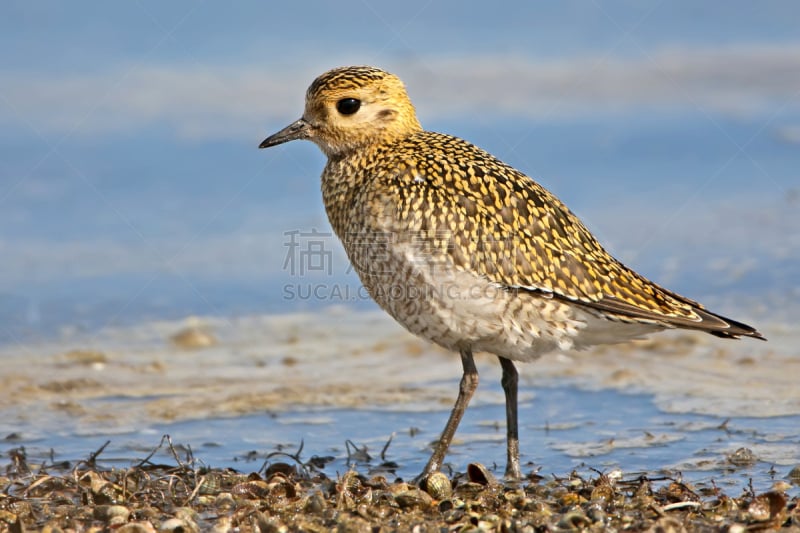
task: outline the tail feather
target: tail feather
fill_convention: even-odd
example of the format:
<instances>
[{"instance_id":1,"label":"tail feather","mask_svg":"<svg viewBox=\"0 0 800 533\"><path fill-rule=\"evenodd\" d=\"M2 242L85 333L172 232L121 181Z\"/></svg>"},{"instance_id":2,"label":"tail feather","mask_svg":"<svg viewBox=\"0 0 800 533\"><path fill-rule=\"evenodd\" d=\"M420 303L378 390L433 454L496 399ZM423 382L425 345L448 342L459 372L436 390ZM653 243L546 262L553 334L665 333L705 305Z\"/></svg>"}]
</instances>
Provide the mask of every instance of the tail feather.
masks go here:
<instances>
[{"instance_id":1,"label":"tail feather","mask_svg":"<svg viewBox=\"0 0 800 533\"><path fill-rule=\"evenodd\" d=\"M682 298L683 302L691 307L698 318L660 313L638 307L613 297L607 296L595 302L580 302L581 304L606 314L611 319L658 324L668 327L688 329L703 331L719 337L736 339L742 337L749 337L766 340L764 336L753 327L706 310L700 304L690 300Z\"/></svg>"},{"instance_id":2,"label":"tail feather","mask_svg":"<svg viewBox=\"0 0 800 533\"><path fill-rule=\"evenodd\" d=\"M697 328L719 337L736 339L744 336L767 341L765 337L753 327L748 325L708 311L701 308L695 308L695 311L702 319ZM711 318L713 318L714 326L703 327L706 322L712 322ZM718 324L722 321L722 325Z\"/></svg>"}]
</instances>

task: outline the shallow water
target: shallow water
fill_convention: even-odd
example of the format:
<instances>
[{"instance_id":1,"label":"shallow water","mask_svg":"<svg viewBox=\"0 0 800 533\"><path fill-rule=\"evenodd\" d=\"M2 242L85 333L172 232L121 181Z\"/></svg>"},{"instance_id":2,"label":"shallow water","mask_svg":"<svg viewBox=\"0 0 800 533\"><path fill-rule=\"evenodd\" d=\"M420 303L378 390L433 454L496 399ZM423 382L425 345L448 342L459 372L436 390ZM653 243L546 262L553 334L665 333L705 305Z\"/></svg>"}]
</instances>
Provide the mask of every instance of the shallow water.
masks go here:
<instances>
[{"instance_id":1,"label":"shallow water","mask_svg":"<svg viewBox=\"0 0 800 533\"><path fill-rule=\"evenodd\" d=\"M120 467L143 459L167 433L176 445L191 447L197 460L214 467L228 466L246 472L259 469L270 453L280 450L293 454L303 442L302 462L314 456L334 458L323 469L332 476L349 468L346 441L367 450L372 459L357 466L361 471L386 470L385 475L413 478L425 463L457 393L460 368L457 358L408 335L382 313L339 308L317 313L156 322L65 337L26 346L6 346L2 352L4 399L0 399L0 434L8 436L1 451L24 446L31 460L68 460L84 459L108 439L112 441L99 460ZM575 469L585 474L620 469L625 476L680 476L705 488L713 482L730 494L746 488L751 479L756 490L765 490L800 463L800 390L794 385L800 372L794 331L776 325L763 329L771 342L718 340L706 335L676 332L657 335L650 340L582 353L555 354L521 367L520 411L522 460L526 472L563 476ZM505 459L503 398L496 361L489 356L477 357L482 381L447 457L452 470L463 471L468 462L481 462L502 472ZM213 335L217 343L205 348L180 348L171 338L186 330ZM728 459L740 448L749 448L756 459L742 466ZM381 450L391 437L384 459L393 465L382 470ZM163 449L158 459L174 461Z\"/></svg>"}]
</instances>

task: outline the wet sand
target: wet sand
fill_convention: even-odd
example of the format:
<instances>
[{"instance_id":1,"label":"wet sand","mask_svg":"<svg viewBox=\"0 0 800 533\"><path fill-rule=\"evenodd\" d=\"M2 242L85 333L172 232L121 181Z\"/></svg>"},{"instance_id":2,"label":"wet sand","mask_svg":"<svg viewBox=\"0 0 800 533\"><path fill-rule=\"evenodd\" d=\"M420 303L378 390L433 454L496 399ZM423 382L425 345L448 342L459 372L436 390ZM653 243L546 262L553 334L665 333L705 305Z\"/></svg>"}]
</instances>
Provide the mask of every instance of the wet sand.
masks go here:
<instances>
[{"instance_id":1,"label":"wet sand","mask_svg":"<svg viewBox=\"0 0 800 533\"><path fill-rule=\"evenodd\" d=\"M0 431L17 431L21 428L63 427L96 428L132 427L146 423L235 416L267 411L285 411L297 406L417 410L439 409L452 403L461 370L456 356L409 335L381 312L358 312L342 308L311 314L273 315L233 318L189 318L181 321L155 322L122 329L106 329L91 335L68 334L56 340L29 345L6 345L0 349L1 364ZM566 382L587 390L610 389L654 395L657 406L665 412L709 414L724 417L766 417L800 415L800 337L788 327L776 325L763 328L769 342L724 340L697 333L676 331L657 334L646 340L581 352L546 355L535 363L520 365L521 386L538 388ZM483 384L499 380L499 368L494 357L483 354L477 357ZM476 397L478 401L502 403L502 396L481 386Z\"/></svg>"}]
</instances>

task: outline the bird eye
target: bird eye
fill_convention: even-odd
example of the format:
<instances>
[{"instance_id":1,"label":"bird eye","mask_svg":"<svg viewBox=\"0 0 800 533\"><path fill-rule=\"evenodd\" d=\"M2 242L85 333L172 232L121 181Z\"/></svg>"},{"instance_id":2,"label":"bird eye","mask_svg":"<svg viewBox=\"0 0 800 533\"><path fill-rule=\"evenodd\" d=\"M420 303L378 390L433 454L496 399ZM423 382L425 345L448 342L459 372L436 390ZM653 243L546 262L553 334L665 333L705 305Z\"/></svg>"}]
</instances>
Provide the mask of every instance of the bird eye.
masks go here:
<instances>
[{"instance_id":1,"label":"bird eye","mask_svg":"<svg viewBox=\"0 0 800 533\"><path fill-rule=\"evenodd\" d=\"M353 98L343 98L337 102L336 107L339 112L343 115L350 115L356 113L359 109L361 104L360 100Z\"/></svg>"}]
</instances>

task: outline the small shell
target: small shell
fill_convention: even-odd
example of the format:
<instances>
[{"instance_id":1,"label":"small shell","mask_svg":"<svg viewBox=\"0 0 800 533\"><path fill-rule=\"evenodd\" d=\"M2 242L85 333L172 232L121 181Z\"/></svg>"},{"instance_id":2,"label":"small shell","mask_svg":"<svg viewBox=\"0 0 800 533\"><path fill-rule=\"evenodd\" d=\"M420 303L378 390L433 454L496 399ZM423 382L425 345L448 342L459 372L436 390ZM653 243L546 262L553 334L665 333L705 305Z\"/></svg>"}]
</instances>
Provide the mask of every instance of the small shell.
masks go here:
<instances>
[{"instance_id":1,"label":"small shell","mask_svg":"<svg viewBox=\"0 0 800 533\"><path fill-rule=\"evenodd\" d=\"M170 337L171 343L176 347L187 350L191 350L205 348L213 346L217 344L217 340L212 333L200 327L189 327L176 333Z\"/></svg>"},{"instance_id":2,"label":"small shell","mask_svg":"<svg viewBox=\"0 0 800 533\"><path fill-rule=\"evenodd\" d=\"M499 484L493 474L481 463L470 463L467 467L467 476L470 482L477 483L486 486Z\"/></svg>"},{"instance_id":3,"label":"small shell","mask_svg":"<svg viewBox=\"0 0 800 533\"><path fill-rule=\"evenodd\" d=\"M400 482L396 483L392 483L388 488L389 492L395 495L412 489L412 486L405 482Z\"/></svg>"},{"instance_id":4,"label":"small shell","mask_svg":"<svg viewBox=\"0 0 800 533\"><path fill-rule=\"evenodd\" d=\"M277 533L282 533L288 531L288 527L282 523L280 519L276 517L271 517L262 513L258 513L257 522L257 530L262 532Z\"/></svg>"},{"instance_id":5,"label":"small shell","mask_svg":"<svg viewBox=\"0 0 800 533\"><path fill-rule=\"evenodd\" d=\"M478 498L481 494L487 490L486 486L478 483L470 482L464 482L457 485L454 492L460 497L466 500L472 500Z\"/></svg>"},{"instance_id":6,"label":"small shell","mask_svg":"<svg viewBox=\"0 0 800 533\"><path fill-rule=\"evenodd\" d=\"M755 497L748 507L747 511L753 520L761 522L769 520L775 520L781 523L785 515L786 505L786 497L782 494L778 492L768 492Z\"/></svg>"},{"instance_id":7,"label":"small shell","mask_svg":"<svg viewBox=\"0 0 800 533\"><path fill-rule=\"evenodd\" d=\"M442 500L438 505L438 510L442 513L446 513L452 511L455 507L453 500Z\"/></svg>"},{"instance_id":8,"label":"small shell","mask_svg":"<svg viewBox=\"0 0 800 533\"><path fill-rule=\"evenodd\" d=\"M746 466L750 466L756 463L758 459L750 449L742 447L738 449L727 457L727 461L733 465L742 467Z\"/></svg>"},{"instance_id":9,"label":"small shell","mask_svg":"<svg viewBox=\"0 0 800 533\"><path fill-rule=\"evenodd\" d=\"M269 493L269 488L267 483L263 481L258 480L254 481L249 481L235 485L231 489L231 493L234 495L241 496L250 499L257 499L262 498Z\"/></svg>"},{"instance_id":10,"label":"small shell","mask_svg":"<svg viewBox=\"0 0 800 533\"><path fill-rule=\"evenodd\" d=\"M214 502L214 507L220 510L230 509L234 509L236 507L236 503L231 493L227 492L222 492L217 495Z\"/></svg>"},{"instance_id":11,"label":"small shell","mask_svg":"<svg viewBox=\"0 0 800 533\"><path fill-rule=\"evenodd\" d=\"M590 499L594 502L601 503L607 505L613 502L614 494L614 489L608 484L599 484L592 490Z\"/></svg>"},{"instance_id":12,"label":"small shell","mask_svg":"<svg viewBox=\"0 0 800 533\"><path fill-rule=\"evenodd\" d=\"M581 510L575 510L565 513L558 523L559 528L570 530L581 530L591 525L591 521Z\"/></svg>"},{"instance_id":13,"label":"small shell","mask_svg":"<svg viewBox=\"0 0 800 533\"><path fill-rule=\"evenodd\" d=\"M608 515L599 505L591 504L586 511L587 512L587 516L592 522L597 523L597 522L604 523L606 522Z\"/></svg>"},{"instance_id":14,"label":"small shell","mask_svg":"<svg viewBox=\"0 0 800 533\"><path fill-rule=\"evenodd\" d=\"M90 471L79 478L80 485L89 487L95 499L95 503L114 503L121 499L123 491L122 487L105 479L95 471Z\"/></svg>"},{"instance_id":15,"label":"small shell","mask_svg":"<svg viewBox=\"0 0 800 533\"><path fill-rule=\"evenodd\" d=\"M131 513L127 507L119 505L99 505L94 508L93 513L95 518L108 522L115 518L121 517L123 523L127 521Z\"/></svg>"},{"instance_id":16,"label":"small shell","mask_svg":"<svg viewBox=\"0 0 800 533\"><path fill-rule=\"evenodd\" d=\"M378 490L384 490L388 489L390 485L388 481L385 477L381 475L377 475L372 477L363 483L370 488Z\"/></svg>"},{"instance_id":17,"label":"small shell","mask_svg":"<svg viewBox=\"0 0 800 533\"><path fill-rule=\"evenodd\" d=\"M577 493L573 492L568 492L559 498L558 500L561 505L565 507L570 507L574 506L579 505L586 502L586 499L581 496Z\"/></svg>"},{"instance_id":18,"label":"small shell","mask_svg":"<svg viewBox=\"0 0 800 533\"><path fill-rule=\"evenodd\" d=\"M480 517L477 521L476 525L479 531L497 531L501 530L500 526L501 522L500 518L497 515L491 514Z\"/></svg>"},{"instance_id":19,"label":"small shell","mask_svg":"<svg viewBox=\"0 0 800 533\"><path fill-rule=\"evenodd\" d=\"M327 508L327 503L324 497L321 492L317 490L308 497L305 504L304 509L306 513L311 514L319 514Z\"/></svg>"},{"instance_id":20,"label":"small shell","mask_svg":"<svg viewBox=\"0 0 800 533\"><path fill-rule=\"evenodd\" d=\"M192 525L195 524L199 517L198 513L190 507L178 507L172 511L175 518L177 518Z\"/></svg>"},{"instance_id":21,"label":"small shell","mask_svg":"<svg viewBox=\"0 0 800 533\"><path fill-rule=\"evenodd\" d=\"M353 495L359 494L363 488L363 484L360 475L354 470L350 470L342 476L341 480L337 485L337 490L343 493Z\"/></svg>"},{"instance_id":22,"label":"small shell","mask_svg":"<svg viewBox=\"0 0 800 533\"><path fill-rule=\"evenodd\" d=\"M400 507L404 509L419 507L429 507L433 502L432 496L418 488L412 488L412 489L399 493L395 495L395 500Z\"/></svg>"},{"instance_id":23,"label":"small shell","mask_svg":"<svg viewBox=\"0 0 800 533\"><path fill-rule=\"evenodd\" d=\"M770 489L771 492L788 492L791 488L791 484L785 481L779 480L774 482Z\"/></svg>"},{"instance_id":24,"label":"small shell","mask_svg":"<svg viewBox=\"0 0 800 533\"><path fill-rule=\"evenodd\" d=\"M203 480L200 487L198 494L202 495L206 495L215 494L219 492L222 486L220 476L214 475L207 475Z\"/></svg>"},{"instance_id":25,"label":"small shell","mask_svg":"<svg viewBox=\"0 0 800 533\"><path fill-rule=\"evenodd\" d=\"M197 531L196 526L192 527L193 526L185 521L178 518L170 518L161 523L158 530L160 533L177 532L184 532Z\"/></svg>"},{"instance_id":26,"label":"small shell","mask_svg":"<svg viewBox=\"0 0 800 533\"><path fill-rule=\"evenodd\" d=\"M447 475L441 472L433 472L425 478L424 489L425 491L436 500L444 500L449 498L452 494L452 485Z\"/></svg>"},{"instance_id":27,"label":"small shell","mask_svg":"<svg viewBox=\"0 0 800 533\"><path fill-rule=\"evenodd\" d=\"M545 516L550 516L553 514L551 509L546 503L535 498L526 498L523 503L522 508L523 511Z\"/></svg>"}]
</instances>

